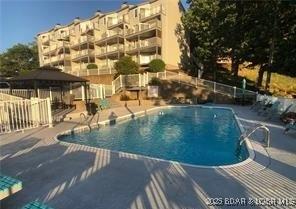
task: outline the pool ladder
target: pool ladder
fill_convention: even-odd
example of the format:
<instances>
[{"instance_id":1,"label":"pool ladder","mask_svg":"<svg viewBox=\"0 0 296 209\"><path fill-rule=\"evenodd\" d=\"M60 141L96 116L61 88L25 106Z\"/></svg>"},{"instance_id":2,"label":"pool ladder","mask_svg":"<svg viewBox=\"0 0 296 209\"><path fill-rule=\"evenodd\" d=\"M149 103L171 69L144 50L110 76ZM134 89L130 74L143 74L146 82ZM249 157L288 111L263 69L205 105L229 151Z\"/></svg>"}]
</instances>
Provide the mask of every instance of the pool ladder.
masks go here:
<instances>
[{"instance_id":1,"label":"pool ladder","mask_svg":"<svg viewBox=\"0 0 296 209\"><path fill-rule=\"evenodd\" d=\"M255 131L261 129L265 131L264 134L265 132L265 139L264 137L263 142L265 142L267 147L270 147L270 131L265 125L261 125L260 123L260 125L251 130L250 133L246 134L246 132L245 132L240 136L239 141L239 146L241 147L242 144L246 142L247 138L251 136Z\"/></svg>"},{"instance_id":2,"label":"pool ladder","mask_svg":"<svg viewBox=\"0 0 296 209\"><path fill-rule=\"evenodd\" d=\"M88 119L88 117L84 114L86 113L81 113L80 116L80 125L85 125L89 127L90 133L92 129L91 128L90 124L88 123L86 123Z\"/></svg>"}]
</instances>

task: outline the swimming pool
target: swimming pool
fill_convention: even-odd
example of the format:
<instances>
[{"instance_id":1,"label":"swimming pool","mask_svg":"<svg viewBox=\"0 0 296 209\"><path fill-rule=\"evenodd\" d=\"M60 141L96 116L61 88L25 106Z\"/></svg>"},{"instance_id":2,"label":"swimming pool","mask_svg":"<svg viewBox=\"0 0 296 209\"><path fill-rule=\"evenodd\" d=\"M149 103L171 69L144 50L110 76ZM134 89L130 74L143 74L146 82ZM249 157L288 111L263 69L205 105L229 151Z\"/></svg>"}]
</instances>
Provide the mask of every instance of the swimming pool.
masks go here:
<instances>
[{"instance_id":1,"label":"swimming pool","mask_svg":"<svg viewBox=\"0 0 296 209\"><path fill-rule=\"evenodd\" d=\"M237 151L237 142L241 133L233 113L231 109L200 107L202 106L189 106L185 107L175 107L160 109L152 112L144 116L120 122L110 126L104 126L98 129L94 129L90 132L84 132L77 134L63 135L58 138L63 141L118 151L142 155L167 160L196 165L214 166L234 164L242 161L248 158L248 152L244 144L239 154Z\"/></svg>"}]
</instances>

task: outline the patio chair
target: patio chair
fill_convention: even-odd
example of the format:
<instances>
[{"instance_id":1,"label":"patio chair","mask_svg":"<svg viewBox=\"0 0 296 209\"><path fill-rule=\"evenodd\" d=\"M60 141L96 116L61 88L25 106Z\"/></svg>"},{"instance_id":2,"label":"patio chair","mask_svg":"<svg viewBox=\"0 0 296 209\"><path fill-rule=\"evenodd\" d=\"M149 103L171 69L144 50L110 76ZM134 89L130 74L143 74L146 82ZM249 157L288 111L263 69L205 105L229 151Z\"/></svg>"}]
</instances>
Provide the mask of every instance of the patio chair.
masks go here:
<instances>
[{"instance_id":1,"label":"patio chair","mask_svg":"<svg viewBox=\"0 0 296 209\"><path fill-rule=\"evenodd\" d=\"M290 130L292 130L290 129L296 130L296 121L291 121L291 122L287 124L285 128L284 133L286 133Z\"/></svg>"},{"instance_id":2,"label":"patio chair","mask_svg":"<svg viewBox=\"0 0 296 209\"><path fill-rule=\"evenodd\" d=\"M289 110L293 108L294 104L290 104L288 107L283 110L282 108L278 108L274 111L268 111L267 115L267 119L271 119L275 117L279 117L281 119L288 111L289 113Z\"/></svg>"},{"instance_id":3,"label":"patio chair","mask_svg":"<svg viewBox=\"0 0 296 209\"><path fill-rule=\"evenodd\" d=\"M268 100L262 107L257 110L257 114L260 115L264 115L269 109L273 107L274 108L278 106L279 104L279 102L277 101L273 102L272 100Z\"/></svg>"},{"instance_id":4,"label":"patio chair","mask_svg":"<svg viewBox=\"0 0 296 209\"><path fill-rule=\"evenodd\" d=\"M267 99L268 98L263 97L261 98L254 103L250 108L252 110L257 110L258 109L266 103Z\"/></svg>"},{"instance_id":5,"label":"patio chair","mask_svg":"<svg viewBox=\"0 0 296 209\"><path fill-rule=\"evenodd\" d=\"M99 106L101 110L107 109L110 108L110 104L108 100L107 99L103 99L101 100L100 101Z\"/></svg>"},{"instance_id":6,"label":"patio chair","mask_svg":"<svg viewBox=\"0 0 296 209\"><path fill-rule=\"evenodd\" d=\"M16 179L12 178L8 176L0 175L0 200L1 200L21 190L22 188L22 182Z\"/></svg>"},{"instance_id":7,"label":"patio chair","mask_svg":"<svg viewBox=\"0 0 296 209\"><path fill-rule=\"evenodd\" d=\"M21 209L53 209L53 208L46 205L42 203L37 201L32 201L34 202L31 202L22 207Z\"/></svg>"},{"instance_id":8,"label":"patio chair","mask_svg":"<svg viewBox=\"0 0 296 209\"><path fill-rule=\"evenodd\" d=\"M280 116L282 112L286 111L282 109L284 108L282 108L280 107L281 103L278 101L275 102L275 104L274 102L270 108L266 108L266 110L260 113L263 115L266 115L268 120L269 119L270 119L274 117Z\"/></svg>"}]
</instances>

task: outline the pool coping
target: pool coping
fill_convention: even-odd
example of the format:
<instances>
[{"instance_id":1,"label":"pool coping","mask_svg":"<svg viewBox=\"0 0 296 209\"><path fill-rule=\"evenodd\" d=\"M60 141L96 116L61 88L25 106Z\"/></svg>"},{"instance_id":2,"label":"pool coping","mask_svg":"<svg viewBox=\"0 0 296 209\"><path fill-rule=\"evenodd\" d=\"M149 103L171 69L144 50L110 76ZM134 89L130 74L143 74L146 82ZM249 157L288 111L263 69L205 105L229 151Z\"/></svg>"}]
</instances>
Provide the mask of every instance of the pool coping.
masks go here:
<instances>
[{"instance_id":1,"label":"pool coping","mask_svg":"<svg viewBox=\"0 0 296 209\"><path fill-rule=\"evenodd\" d=\"M58 139L60 136L78 133L84 132L94 128L98 128L99 125L103 126L110 125L110 122L115 119L108 119L103 121L91 123L93 124L88 125L77 127L60 132L53 137L53 138L57 143L68 146L69 145L73 145L89 147L93 148L96 150L107 150L112 153L116 153L129 155L138 157L138 159L142 158L143 159L148 159L180 165L188 166L195 168L218 169L224 169L235 168L243 166L248 164L254 161L255 157L255 152L252 143L249 138L246 138L245 142L249 154L248 158L241 162L236 163L228 165L212 166L201 165L197 165L186 163L171 160L167 160L159 158L126 152L113 150L102 148L85 145L83 145L76 143L62 141ZM207 108L226 109L232 111L235 119L242 134L246 131L243 126L239 120L235 112L232 108L228 107L218 106L196 105L167 105L165 106L159 106L136 112L117 117L116 120L118 122L125 121L129 119L133 119L136 117L140 117L144 116L148 113L156 110L163 109L178 107L194 107Z\"/></svg>"}]
</instances>

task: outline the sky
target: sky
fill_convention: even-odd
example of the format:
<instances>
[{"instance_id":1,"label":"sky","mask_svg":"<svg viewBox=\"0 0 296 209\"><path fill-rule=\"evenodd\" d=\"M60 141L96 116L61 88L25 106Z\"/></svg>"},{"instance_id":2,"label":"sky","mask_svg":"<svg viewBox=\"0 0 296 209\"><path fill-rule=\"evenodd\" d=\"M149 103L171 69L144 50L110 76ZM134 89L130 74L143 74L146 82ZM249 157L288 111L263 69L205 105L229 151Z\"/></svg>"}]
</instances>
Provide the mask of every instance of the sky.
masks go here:
<instances>
[{"instance_id":1,"label":"sky","mask_svg":"<svg viewBox=\"0 0 296 209\"><path fill-rule=\"evenodd\" d=\"M33 41L37 34L37 33L49 30L51 28L57 23L64 25L70 23L76 17L80 17L82 20L90 17L94 14L96 10L100 10L103 12L111 11L120 8L121 3L125 0L0 0L0 53L5 51L8 48L18 43L28 43ZM145 1L143 0L128 0L128 4L135 4ZM183 5L186 6L186 0L182 0Z\"/></svg>"}]
</instances>

